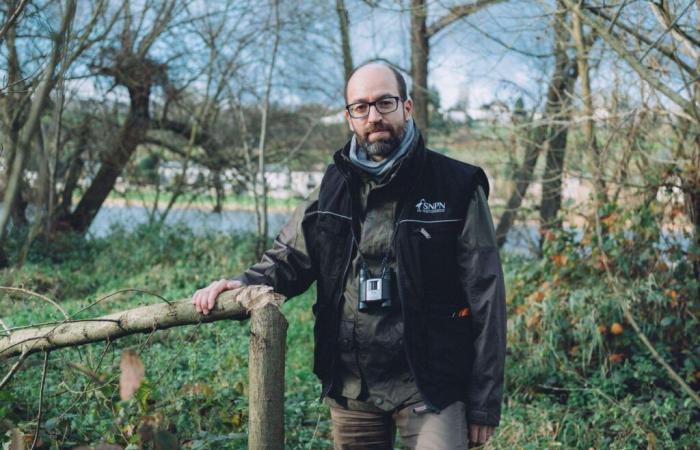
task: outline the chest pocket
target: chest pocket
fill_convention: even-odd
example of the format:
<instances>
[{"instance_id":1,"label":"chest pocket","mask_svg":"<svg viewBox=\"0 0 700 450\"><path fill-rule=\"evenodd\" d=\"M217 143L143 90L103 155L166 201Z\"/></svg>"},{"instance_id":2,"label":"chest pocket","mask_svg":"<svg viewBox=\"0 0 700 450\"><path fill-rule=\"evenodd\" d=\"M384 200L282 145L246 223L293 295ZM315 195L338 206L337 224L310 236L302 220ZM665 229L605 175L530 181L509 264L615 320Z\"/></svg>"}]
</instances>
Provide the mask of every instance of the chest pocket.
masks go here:
<instances>
[{"instance_id":1,"label":"chest pocket","mask_svg":"<svg viewBox=\"0 0 700 450\"><path fill-rule=\"evenodd\" d=\"M317 219L316 229L317 235L313 237L317 243L317 250L319 265L322 271L329 275L337 274L341 271L343 264L344 254L347 249L346 243L347 243L350 231L350 219L338 215L326 213L319 213Z\"/></svg>"},{"instance_id":2,"label":"chest pocket","mask_svg":"<svg viewBox=\"0 0 700 450\"><path fill-rule=\"evenodd\" d=\"M339 215L328 213L318 213L318 232L333 235L344 235L349 232L350 219Z\"/></svg>"},{"instance_id":3,"label":"chest pocket","mask_svg":"<svg viewBox=\"0 0 700 450\"><path fill-rule=\"evenodd\" d=\"M444 305L457 303L461 297L461 291L457 258L458 250L458 239L463 226L462 220L445 222L416 222L412 224L411 236L419 241L420 256L426 305Z\"/></svg>"}]
</instances>

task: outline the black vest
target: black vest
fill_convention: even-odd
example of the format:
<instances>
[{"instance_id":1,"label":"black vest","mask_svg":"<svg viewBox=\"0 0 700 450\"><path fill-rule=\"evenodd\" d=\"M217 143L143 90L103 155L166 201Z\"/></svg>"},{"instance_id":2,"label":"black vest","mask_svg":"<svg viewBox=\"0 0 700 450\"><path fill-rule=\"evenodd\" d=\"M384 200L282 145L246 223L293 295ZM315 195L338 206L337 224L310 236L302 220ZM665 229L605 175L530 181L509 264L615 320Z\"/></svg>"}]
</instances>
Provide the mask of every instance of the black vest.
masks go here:
<instances>
[{"instance_id":1,"label":"black vest","mask_svg":"<svg viewBox=\"0 0 700 450\"><path fill-rule=\"evenodd\" d=\"M453 317L455 312L470 305L463 287L468 275L460 272L458 265L457 242L464 225L468 204L478 184L488 196L488 181L482 169L447 157L425 148L420 136L416 148L404 162L390 185L400 194L397 204L395 251L397 262L398 293L404 320L404 344L408 362L422 396L429 407L440 410L457 400L465 401L473 357L470 317ZM323 383L322 398L331 390L336 363L338 331L342 310L341 299L350 264L356 251L349 228L354 225L358 236L357 191L359 181L347 158L348 146L334 153L335 164L331 164L324 175L315 209L307 211L302 225L310 257L317 276L317 300L312 309L316 317L314 329L315 342L314 371Z\"/></svg>"}]
</instances>

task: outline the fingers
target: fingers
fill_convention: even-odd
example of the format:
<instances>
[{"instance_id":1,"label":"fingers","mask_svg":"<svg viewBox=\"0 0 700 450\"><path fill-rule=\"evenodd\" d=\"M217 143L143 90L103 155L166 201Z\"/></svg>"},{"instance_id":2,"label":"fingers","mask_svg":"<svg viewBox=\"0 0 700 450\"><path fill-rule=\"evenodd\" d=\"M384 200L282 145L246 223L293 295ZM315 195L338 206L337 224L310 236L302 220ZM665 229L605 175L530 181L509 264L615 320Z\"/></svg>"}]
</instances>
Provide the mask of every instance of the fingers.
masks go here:
<instances>
[{"instance_id":1,"label":"fingers","mask_svg":"<svg viewBox=\"0 0 700 450\"><path fill-rule=\"evenodd\" d=\"M196 312L201 313L202 313L199 298L202 290L197 290L193 295L192 299L192 303L194 304Z\"/></svg>"},{"instance_id":2,"label":"fingers","mask_svg":"<svg viewBox=\"0 0 700 450\"><path fill-rule=\"evenodd\" d=\"M471 425L470 423L469 428L469 440L470 444L475 444L478 442L479 426L477 425Z\"/></svg>"},{"instance_id":3,"label":"fingers","mask_svg":"<svg viewBox=\"0 0 700 450\"><path fill-rule=\"evenodd\" d=\"M209 311L213 309L218 295L226 289L227 280L222 279L210 285L208 292L205 307L206 313L207 315Z\"/></svg>"},{"instance_id":4,"label":"fingers","mask_svg":"<svg viewBox=\"0 0 700 450\"><path fill-rule=\"evenodd\" d=\"M483 427L479 427L479 438L478 442L481 444L486 443L486 442L488 438L487 433L487 428L489 427L481 426Z\"/></svg>"},{"instance_id":5,"label":"fingers","mask_svg":"<svg viewBox=\"0 0 700 450\"><path fill-rule=\"evenodd\" d=\"M495 427L491 426L479 425L475 425L469 424L469 440L471 445L482 445L486 443L495 431Z\"/></svg>"},{"instance_id":6,"label":"fingers","mask_svg":"<svg viewBox=\"0 0 700 450\"><path fill-rule=\"evenodd\" d=\"M218 296L224 291L238 288L242 286L241 282L237 280L229 280L221 279L210 284L208 287L198 290L193 294L192 301L197 312L206 315L214 308Z\"/></svg>"}]
</instances>

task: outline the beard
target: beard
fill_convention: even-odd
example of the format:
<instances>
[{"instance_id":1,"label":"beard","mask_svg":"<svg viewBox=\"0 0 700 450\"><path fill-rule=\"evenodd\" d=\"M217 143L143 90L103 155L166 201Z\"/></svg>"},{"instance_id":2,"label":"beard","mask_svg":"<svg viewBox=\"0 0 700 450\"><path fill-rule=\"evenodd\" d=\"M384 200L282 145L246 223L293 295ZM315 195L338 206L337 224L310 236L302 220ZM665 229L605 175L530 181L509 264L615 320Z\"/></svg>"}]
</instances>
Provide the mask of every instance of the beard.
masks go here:
<instances>
[{"instance_id":1,"label":"beard","mask_svg":"<svg viewBox=\"0 0 700 450\"><path fill-rule=\"evenodd\" d=\"M375 157L385 158L389 155L400 145L405 133L405 127L403 126L399 129L395 129L389 125L383 125L379 124L368 131L364 135L368 137L371 132L384 131L388 132L390 136L387 138L373 142L369 142L367 138L356 133L356 137L358 145L365 150L367 154L370 158Z\"/></svg>"}]
</instances>

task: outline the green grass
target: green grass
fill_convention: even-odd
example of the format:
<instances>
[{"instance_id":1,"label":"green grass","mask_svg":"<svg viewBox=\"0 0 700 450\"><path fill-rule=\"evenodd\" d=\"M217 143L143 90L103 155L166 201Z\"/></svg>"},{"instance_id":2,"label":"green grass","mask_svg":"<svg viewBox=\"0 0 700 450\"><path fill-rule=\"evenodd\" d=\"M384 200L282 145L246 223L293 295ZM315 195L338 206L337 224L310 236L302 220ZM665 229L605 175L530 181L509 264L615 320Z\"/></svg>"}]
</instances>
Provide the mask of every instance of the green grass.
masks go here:
<instances>
[{"instance_id":1,"label":"green grass","mask_svg":"<svg viewBox=\"0 0 700 450\"><path fill-rule=\"evenodd\" d=\"M545 246L545 256L540 262L505 256L504 263L507 278L509 330L506 387L502 422L489 448L545 449L552 448L695 448L700 439L700 409L683 395L656 362L652 361L626 323L622 336L600 335L597 325L623 321L614 295L607 289L591 255L582 256L573 237L562 232ZM41 436L45 448L57 449L106 441L137 449L140 427L146 423L171 432L192 449L246 449L248 323L224 321L123 338L106 348L102 343L50 353ZM2 273L4 286L21 286L56 300L71 314L106 294L128 287L147 289L172 300L185 298L214 279L236 275L254 260L252 238L210 234L198 237L185 228L150 229L142 227L131 233L116 231L110 238L87 241L67 238L48 247L38 243L31 251L26 267ZM671 288L691 307L688 268L679 262L669 272L650 275L640 242L637 257L621 250L614 261L625 276L625 286L643 297L634 312L661 353L696 390L700 388L697 340L700 324L662 301ZM328 408L318 402L320 384L313 374L313 290L282 305L288 321L285 419L286 449L331 448ZM8 388L0 392L0 443L9 439L5 434L12 426L33 434L38 406L42 355L32 355ZM3 320L10 327L61 318L55 309L43 301L13 293L0 299ZM118 381L120 353L126 348L136 351L146 365L146 381L132 400L119 401ZM90 311L84 318L161 300L144 294L124 293L112 298ZM97 383L74 365L93 368L104 381ZM611 254L624 245L613 232L607 244ZM624 354L624 361L614 364L609 361L610 354ZM570 262L562 265L556 256L566 255ZM104 351L102 365L96 365ZM3 374L9 366L0 364Z\"/></svg>"}]
</instances>

